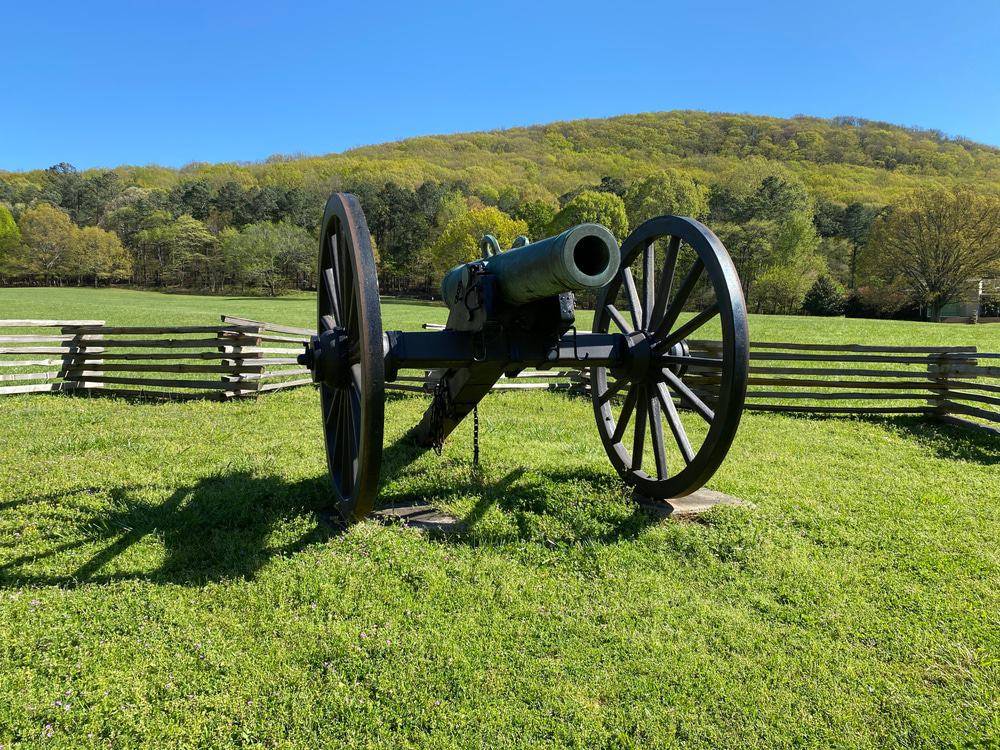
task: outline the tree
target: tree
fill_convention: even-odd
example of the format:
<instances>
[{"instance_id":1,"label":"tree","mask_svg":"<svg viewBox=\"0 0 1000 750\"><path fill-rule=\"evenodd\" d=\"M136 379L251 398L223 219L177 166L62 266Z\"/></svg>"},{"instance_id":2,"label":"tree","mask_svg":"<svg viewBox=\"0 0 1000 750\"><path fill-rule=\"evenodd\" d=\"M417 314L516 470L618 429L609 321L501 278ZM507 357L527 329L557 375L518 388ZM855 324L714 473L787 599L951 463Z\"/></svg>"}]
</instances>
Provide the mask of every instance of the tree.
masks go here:
<instances>
[{"instance_id":1,"label":"tree","mask_svg":"<svg viewBox=\"0 0 1000 750\"><path fill-rule=\"evenodd\" d=\"M851 242L852 248L849 265L849 284L852 289L856 287L858 262L861 250L868 240L873 223L879 214L881 209L854 202L845 207L842 221L843 231L843 236Z\"/></svg>"},{"instance_id":2,"label":"tree","mask_svg":"<svg viewBox=\"0 0 1000 750\"><path fill-rule=\"evenodd\" d=\"M18 271L23 259L21 257L23 249L20 231L10 211L5 204L0 203L0 275L11 273Z\"/></svg>"},{"instance_id":3,"label":"tree","mask_svg":"<svg viewBox=\"0 0 1000 750\"><path fill-rule=\"evenodd\" d=\"M624 203L619 196L611 192L584 191L570 201L554 216L548 233L555 234L582 223L596 223L604 226L611 231L621 243L628 233L629 225Z\"/></svg>"},{"instance_id":4,"label":"tree","mask_svg":"<svg viewBox=\"0 0 1000 750\"><path fill-rule=\"evenodd\" d=\"M936 189L913 193L892 206L889 212L878 219L873 228L870 243L872 269L879 278L906 289L915 303L929 306L935 320L939 320L942 306L958 297L965 284L1000 269L1000 198L979 194L968 188L961 187L948 190Z\"/></svg>"},{"instance_id":5,"label":"tree","mask_svg":"<svg viewBox=\"0 0 1000 750\"><path fill-rule=\"evenodd\" d=\"M196 219L203 221L208 218L212 206L211 199L211 190L207 180L202 179L178 183L169 191L167 202L171 211L176 215L189 214Z\"/></svg>"},{"instance_id":6,"label":"tree","mask_svg":"<svg viewBox=\"0 0 1000 750\"><path fill-rule=\"evenodd\" d=\"M83 178L72 164L62 162L46 169L44 173L44 182L41 199L45 202L61 207L71 214L75 212L78 206L80 188L83 182Z\"/></svg>"},{"instance_id":7,"label":"tree","mask_svg":"<svg viewBox=\"0 0 1000 750\"><path fill-rule=\"evenodd\" d=\"M513 216L526 222L528 226L527 236L534 241L544 238L556 213L555 209L550 203L540 200L523 202L517 206Z\"/></svg>"},{"instance_id":8,"label":"tree","mask_svg":"<svg viewBox=\"0 0 1000 750\"><path fill-rule=\"evenodd\" d=\"M826 270L825 262L817 252L819 241L810 213L803 211L788 215L786 219L776 226L772 241L772 248L768 267L760 278L754 307L758 312L773 313L794 313L800 309L806 294L818 276Z\"/></svg>"},{"instance_id":9,"label":"tree","mask_svg":"<svg viewBox=\"0 0 1000 750\"><path fill-rule=\"evenodd\" d=\"M773 222L749 221L742 224L726 223L717 225L715 229L735 264L746 299L751 300L755 281L771 261L772 249L772 239L775 230Z\"/></svg>"},{"instance_id":10,"label":"tree","mask_svg":"<svg viewBox=\"0 0 1000 750\"><path fill-rule=\"evenodd\" d=\"M696 182L689 176L675 170L665 170L654 174L630 186L626 192L624 198L629 224L634 227L653 217L666 214L685 216L699 219L708 215L708 188Z\"/></svg>"},{"instance_id":11,"label":"tree","mask_svg":"<svg viewBox=\"0 0 1000 750\"><path fill-rule=\"evenodd\" d=\"M136 234L147 226L153 214L162 208L164 201L164 194L160 191L154 191L132 186L127 188L105 207L105 211L99 223L100 228L114 231L126 247L134 248Z\"/></svg>"},{"instance_id":12,"label":"tree","mask_svg":"<svg viewBox=\"0 0 1000 750\"><path fill-rule=\"evenodd\" d=\"M82 277L92 278L95 288L101 280L114 280L128 278L132 270L132 261L116 234L97 227L84 227L76 233L73 247L68 260L75 273Z\"/></svg>"},{"instance_id":13,"label":"tree","mask_svg":"<svg viewBox=\"0 0 1000 750\"><path fill-rule=\"evenodd\" d=\"M836 281L826 274L821 274L816 280L805 296L802 306L803 310L811 315L822 316L838 316L844 313L846 298L843 288Z\"/></svg>"},{"instance_id":14,"label":"tree","mask_svg":"<svg viewBox=\"0 0 1000 750\"><path fill-rule=\"evenodd\" d=\"M773 265L765 270L757 279L753 304L754 311L759 313L786 314L797 312L801 307L809 283L804 284L798 269L791 266Z\"/></svg>"},{"instance_id":15,"label":"tree","mask_svg":"<svg viewBox=\"0 0 1000 750\"><path fill-rule=\"evenodd\" d=\"M752 157L741 161L723 174L712 186L710 198L711 218L716 221L731 221L740 223L752 219L783 221L789 214L811 210L811 200L803 184L782 163L758 157Z\"/></svg>"},{"instance_id":16,"label":"tree","mask_svg":"<svg viewBox=\"0 0 1000 750\"><path fill-rule=\"evenodd\" d=\"M150 217L150 226L136 234L136 243L138 251L138 268L141 282L159 285L165 282L189 287L202 286L212 287L217 280L215 258L210 254L216 246L216 239L201 222L188 215L173 218L162 211Z\"/></svg>"},{"instance_id":17,"label":"tree","mask_svg":"<svg viewBox=\"0 0 1000 750\"><path fill-rule=\"evenodd\" d=\"M471 261L481 257L479 243L484 235L491 234L496 237L502 248L509 248L518 235L524 234L529 230L526 222L512 218L494 207L484 207L469 210L450 221L431 250L431 256L435 272L441 275L460 263Z\"/></svg>"},{"instance_id":18,"label":"tree","mask_svg":"<svg viewBox=\"0 0 1000 750\"><path fill-rule=\"evenodd\" d=\"M99 174L87 177L80 183L77 191L75 204L72 208L66 207L75 223L80 226L93 226L97 225L107 207L122 191L122 186L118 174L112 171L106 171Z\"/></svg>"},{"instance_id":19,"label":"tree","mask_svg":"<svg viewBox=\"0 0 1000 750\"><path fill-rule=\"evenodd\" d=\"M317 242L307 230L287 222L277 224L262 222L248 225L241 230L226 229L220 237L221 251L227 277L241 285L264 289L270 296L276 296L288 286L301 286L302 282L313 274Z\"/></svg>"},{"instance_id":20,"label":"tree","mask_svg":"<svg viewBox=\"0 0 1000 750\"><path fill-rule=\"evenodd\" d=\"M49 204L41 203L25 211L21 216L20 227L22 238L27 248L26 259L27 270L46 279L60 279L72 273L67 264L67 258L71 251L75 240L75 234L78 230L65 212Z\"/></svg>"}]
</instances>

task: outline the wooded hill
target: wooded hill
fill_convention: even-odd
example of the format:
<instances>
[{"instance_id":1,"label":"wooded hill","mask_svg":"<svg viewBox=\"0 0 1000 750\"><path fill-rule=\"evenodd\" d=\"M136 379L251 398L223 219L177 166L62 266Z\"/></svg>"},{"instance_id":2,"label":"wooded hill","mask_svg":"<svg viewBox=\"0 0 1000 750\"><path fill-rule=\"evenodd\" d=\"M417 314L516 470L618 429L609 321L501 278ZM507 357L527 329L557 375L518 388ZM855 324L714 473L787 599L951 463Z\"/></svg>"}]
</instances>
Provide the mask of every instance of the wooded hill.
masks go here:
<instances>
[{"instance_id":1,"label":"wooded hill","mask_svg":"<svg viewBox=\"0 0 1000 750\"><path fill-rule=\"evenodd\" d=\"M1000 195L1000 149L936 132L850 118L781 118L679 111L565 122L487 132L413 138L319 157L274 156L260 163L191 164L179 169L128 166L79 172L68 164L22 173L0 172L0 283L80 283L127 280L139 285L228 291L300 289L313 283L313 246L326 197L337 189L359 195L381 256L381 275L394 290L416 283L433 290L436 277L451 264L475 256L477 239L487 230L505 242L522 232L536 238L579 221L600 221L622 238L648 216L674 212L703 219L722 237L737 264L753 310L798 312L812 284L829 275L820 297L843 298L840 287L879 286L878 301L893 287L897 309L915 286L864 266L868 238L878 216L916 191L968 189L979 195ZM915 304L939 304L944 291L920 294ZM954 205L975 205L970 197Z\"/></svg>"},{"instance_id":2,"label":"wooded hill","mask_svg":"<svg viewBox=\"0 0 1000 750\"><path fill-rule=\"evenodd\" d=\"M506 190L516 190L523 199L560 195L609 175L631 180L667 167L681 168L708 184L739 160L754 156L781 161L815 196L846 203L884 204L929 181L942 186L964 183L986 191L1000 193L1000 149L961 138L951 138L939 132L847 117L828 119L808 117L781 118L688 111L677 111L562 122L495 131L419 137L317 157L275 155L261 163L194 163L179 169L151 166L121 166L113 169L126 184L167 189L186 179L205 178L215 186L233 180L245 187L252 183L328 191L352 180L391 181L413 189L425 181L463 183L474 193L496 198ZM44 170L18 173L0 172L0 178L12 185L44 182Z\"/></svg>"}]
</instances>

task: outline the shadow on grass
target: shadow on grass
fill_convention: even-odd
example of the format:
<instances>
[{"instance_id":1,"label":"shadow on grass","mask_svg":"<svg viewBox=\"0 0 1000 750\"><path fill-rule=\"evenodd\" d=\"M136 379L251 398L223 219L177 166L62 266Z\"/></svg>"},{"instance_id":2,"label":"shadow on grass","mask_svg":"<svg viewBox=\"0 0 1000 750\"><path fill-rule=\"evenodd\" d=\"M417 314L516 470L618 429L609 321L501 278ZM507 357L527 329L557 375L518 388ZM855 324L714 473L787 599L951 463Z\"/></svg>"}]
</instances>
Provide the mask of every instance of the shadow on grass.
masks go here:
<instances>
[{"instance_id":1,"label":"shadow on grass","mask_svg":"<svg viewBox=\"0 0 1000 750\"><path fill-rule=\"evenodd\" d=\"M417 483L415 489L395 493L381 492L378 508L424 505L437 507L448 506L454 498L472 499L473 505L448 532L434 534L450 542L476 545L517 541L552 541L551 536L558 535L563 541L611 543L634 538L658 519L628 499L629 492L617 477L595 469L575 467L568 469L531 469L522 466L513 469L492 482L481 469L471 465L462 467L461 476L450 478L446 485L432 480ZM426 451L405 436L387 448L383 454L382 476L399 476ZM506 528L480 531L479 524L494 507L504 515ZM554 487L567 487L571 485L576 489L568 495L553 491ZM593 498L597 502L580 502L581 497Z\"/></svg>"},{"instance_id":2,"label":"shadow on grass","mask_svg":"<svg viewBox=\"0 0 1000 750\"><path fill-rule=\"evenodd\" d=\"M930 452L941 458L967 461L989 466L1000 463L1000 437L993 433L971 427L947 424L924 416L892 415L854 415L802 413L781 413L782 418L815 421L844 420L862 422L879 426L906 439L916 442Z\"/></svg>"},{"instance_id":3,"label":"shadow on grass","mask_svg":"<svg viewBox=\"0 0 1000 750\"><path fill-rule=\"evenodd\" d=\"M902 436L915 441L925 448L941 458L967 461L984 465L993 465L1000 464L1000 436L990 432L972 427L965 427L914 417L891 419L871 420L884 426Z\"/></svg>"},{"instance_id":4,"label":"shadow on grass","mask_svg":"<svg viewBox=\"0 0 1000 750\"><path fill-rule=\"evenodd\" d=\"M33 496L0 505L5 510L40 505L52 532L45 547L35 543L22 552L17 543L1 549L0 588L55 585L65 587L126 580L201 586L207 582L252 577L272 558L292 554L341 534L345 526L331 519L329 481L326 475L296 482L239 472L207 478L176 490L163 502L150 501L147 486L111 487L88 486L72 492ZM540 542L550 541L552 526L560 527L559 540L611 542L635 537L654 520L639 509L614 500L622 488L616 477L590 470L530 471L520 466L492 483L470 464L463 476L442 486L431 477L418 481L414 492L381 495L379 506L413 503L444 504L458 494L474 500L474 505L461 521L460 532L443 536L449 543L479 545L516 540ZM385 450L383 477L402 471L425 451L405 437ZM552 486L575 481L582 492L607 499L595 508L553 497ZM510 525L502 535L477 533L477 525L494 505L502 511ZM66 499L79 494L102 495L99 510L74 507ZM49 510L62 504L69 516L62 526ZM146 543L151 536L162 544L162 553L152 551Z\"/></svg>"},{"instance_id":5,"label":"shadow on grass","mask_svg":"<svg viewBox=\"0 0 1000 750\"><path fill-rule=\"evenodd\" d=\"M319 519L328 499L328 479L324 476L292 483L278 477L257 477L242 472L210 477L176 491L159 505L142 497L142 487L123 487L96 491L110 495L103 508L61 534L63 541L44 549L29 551L0 565L0 587L43 585L71 586L120 580L135 580L200 585L208 581L251 577L271 558L296 552L340 532L337 527ZM160 538L164 548L164 558L153 570L116 570L115 562L148 536ZM271 545L270 535L284 524L302 517L308 518L310 529L291 541ZM58 501L59 497L35 497L26 499L23 504ZM68 556L63 566L45 565L48 558ZM83 550L97 547L97 553L79 554ZM40 567L50 572L35 573Z\"/></svg>"}]
</instances>

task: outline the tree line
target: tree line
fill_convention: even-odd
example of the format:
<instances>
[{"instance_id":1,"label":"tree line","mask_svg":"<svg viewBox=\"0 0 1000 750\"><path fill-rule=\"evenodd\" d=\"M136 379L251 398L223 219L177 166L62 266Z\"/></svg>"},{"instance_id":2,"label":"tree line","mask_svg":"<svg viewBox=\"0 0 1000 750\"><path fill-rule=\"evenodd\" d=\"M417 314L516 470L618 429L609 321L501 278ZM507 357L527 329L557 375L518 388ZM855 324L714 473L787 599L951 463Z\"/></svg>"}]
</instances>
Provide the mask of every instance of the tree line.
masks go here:
<instances>
[{"instance_id":1,"label":"tree line","mask_svg":"<svg viewBox=\"0 0 1000 750\"><path fill-rule=\"evenodd\" d=\"M6 283L87 284L129 283L140 287L203 290L216 293L279 292L313 287L319 223L329 188L356 193L367 215L384 290L433 293L442 274L455 264L478 257L478 238L492 232L507 247L520 233L536 239L585 221L601 222L621 240L644 220L667 212L704 220L722 239L738 268L751 312L890 315L918 304L936 309L955 295L968 276L992 272L999 259L992 238L997 235L996 198L963 188L919 193L887 206L816 198L783 163L754 156L737 162L708 182L679 168L660 169L631 180L610 175L553 197L509 189L479 192L465 183L426 180L414 188L392 182L357 179L311 189L194 177L160 189L127 183L116 170L82 174L66 163L49 168L40 182L13 182L0 177L0 279ZM933 262L902 257L947 245L963 256ZM951 232L951 239L930 237L907 225L908 220ZM933 211L945 203L951 207L947 222Z\"/></svg>"}]
</instances>

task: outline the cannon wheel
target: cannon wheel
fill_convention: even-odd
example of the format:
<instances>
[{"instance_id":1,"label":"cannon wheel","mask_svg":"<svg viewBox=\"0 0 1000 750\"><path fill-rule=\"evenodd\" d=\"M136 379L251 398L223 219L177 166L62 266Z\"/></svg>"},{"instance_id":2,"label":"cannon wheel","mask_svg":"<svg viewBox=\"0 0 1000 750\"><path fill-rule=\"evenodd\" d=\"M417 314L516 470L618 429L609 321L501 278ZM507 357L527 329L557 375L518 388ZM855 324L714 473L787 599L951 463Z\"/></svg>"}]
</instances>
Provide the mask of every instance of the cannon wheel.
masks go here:
<instances>
[{"instance_id":1,"label":"cannon wheel","mask_svg":"<svg viewBox=\"0 0 1000 750\"><path fill-rule=\"evenodd\" d=\"M621 249L622 263L619 273L601 292L594 320L594 332L607 332L612 324L633 341L651 345L648 364L627 372L610 371L602 367L592 368L592 400L600 435L611 462L624 481L646 498L660 500L684 496L702 487L720 466L734 438L742 414L749 367L749 341L745 302L737 272L723 244L708 228L693 219L664 215L641 224L626 240ZM721 356L691 356L688 338L718 316L722 331ZM692 444L674 399L708 424L700 446ZM681 312L697 289L700 311L681 323ZM651 446L653 468L648 472L642 467L647 444ZM668 462L667 439L678 447ZM684 382L685 377L699 381L699 392ZM617 416L612 407L616 396L622 399ZM664 420L672 436L665 439ZM687 271L678 272L678 265L687 265ZM658 264L657 247L663 250ZM702 388L708 382L710 395Z\"/></svg>"},{"instance_id":2,"label":"cannon wheel","mask_svg":"<svg viewBox=\"0 0 1000 750\"><path fill-rule=\"evenodd\" d=\"M377 278L370 236L365 217L357 199L352 194L334 193L327 202L320 240L317 320L319 333L339 329L346 337L350 374L341 387L320 383L322 415L328 465L338 509L347 521L360 520L371 512L377 494L382 454L384 423L384 379L383 336Z\"/></svg>"}]
</instances>

